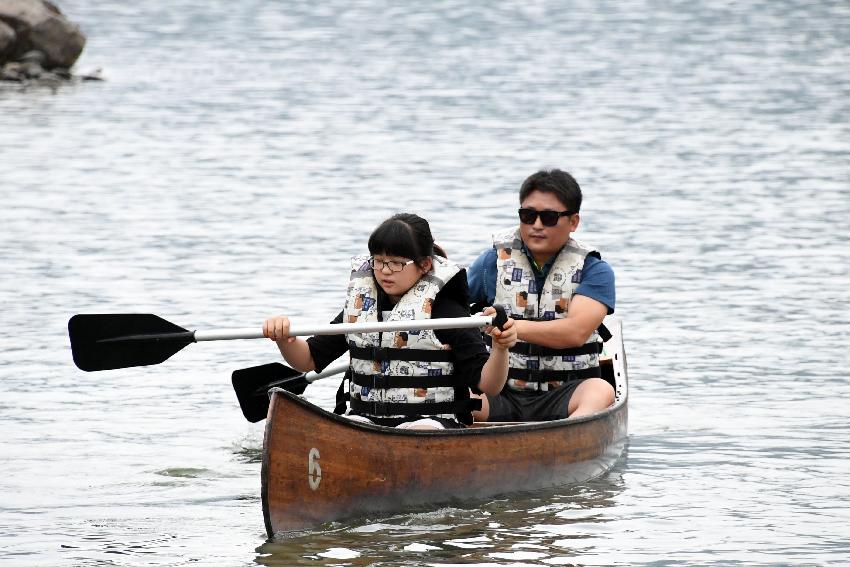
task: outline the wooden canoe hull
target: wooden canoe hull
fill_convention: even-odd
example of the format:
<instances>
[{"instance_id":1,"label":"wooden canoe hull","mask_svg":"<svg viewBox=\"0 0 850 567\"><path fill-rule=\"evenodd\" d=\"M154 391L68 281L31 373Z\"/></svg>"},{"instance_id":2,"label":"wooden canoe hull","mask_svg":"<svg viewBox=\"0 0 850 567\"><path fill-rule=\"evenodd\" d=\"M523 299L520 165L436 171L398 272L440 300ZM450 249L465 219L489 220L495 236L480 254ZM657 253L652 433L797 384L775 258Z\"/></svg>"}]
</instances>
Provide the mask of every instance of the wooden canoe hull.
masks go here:
<instances>
[{"instance_id":1,"label":"wooden canoe hull","mask_svg":"<svg viewBox=\"0 0 850 567\"><path fill-rule=\"evenodd\" d=\"M412 507L485 498L505 493L532 490L582 482L606 472L623 452L627 436L627 414L624 353L614 358L618 399L610 409L584 418L523 424L476 427L460 430L422 431L396 429L355 422L329 412L285 390L273 390L266 426L262 470L262 503L269 538L287 532L308 529L324 522L366 515L392 512Z\"/></svg>"}]
</instances>

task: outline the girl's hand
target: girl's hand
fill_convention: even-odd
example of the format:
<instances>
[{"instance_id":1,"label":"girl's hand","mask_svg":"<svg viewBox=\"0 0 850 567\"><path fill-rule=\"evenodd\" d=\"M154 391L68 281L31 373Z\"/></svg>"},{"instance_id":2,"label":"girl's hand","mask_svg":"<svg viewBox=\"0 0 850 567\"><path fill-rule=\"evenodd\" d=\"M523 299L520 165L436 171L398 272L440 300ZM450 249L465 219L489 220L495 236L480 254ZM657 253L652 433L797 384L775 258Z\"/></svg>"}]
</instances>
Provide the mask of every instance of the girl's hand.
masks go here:
<instances>
[{"instance_id":1,"label":"girl's hand","mask_svg":"<svg viewBox=\"0 0 850 567\"><path fill-rule=\"evenodd\" d=\"M263 325L263 335L268 338L276 342L282 342L291 343L295 341L296 337L289 336L290 322L287 316L275 316L266 320Z\"/></svg>"},{"instance_id":2,"label":"girl's hand","mask_svg":"<svg viewBox=\"0 0 850 567\"><path fill-rule=\"evenodd\" d=\"M517 336L516 323L512 318L508 318L501 331L498 327L485 327L484 331L492 337L492 343L493 347L502 350L506 350L515 345L517 341ZM492 307L488 307L483 312L484 315L494 315L497 311Z\"/></svg>"}]
</instances>

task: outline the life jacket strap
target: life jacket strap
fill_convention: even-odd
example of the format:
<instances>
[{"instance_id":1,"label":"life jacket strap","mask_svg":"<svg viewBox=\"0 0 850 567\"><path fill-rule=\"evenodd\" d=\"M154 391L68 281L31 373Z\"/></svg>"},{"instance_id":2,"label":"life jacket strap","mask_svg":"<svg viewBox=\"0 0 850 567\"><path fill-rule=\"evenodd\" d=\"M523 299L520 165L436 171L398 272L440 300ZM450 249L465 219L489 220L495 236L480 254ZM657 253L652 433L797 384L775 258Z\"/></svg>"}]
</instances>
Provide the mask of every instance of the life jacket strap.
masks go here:
<instances>
[{"instance_id":1,"label":"life jacket strap","mask_svg":"<svg viewBox=\"0 0 850 567\"><path fill-rule=\"evenodd\" d=\"M354 384L375 389L402 388L423 388L446 387L454 386L456 382L456 378L450 374L430 376L383 375L377 374L365 374L354 372L352 374L352 380Z\"/></svg>"},{"instance_id":2,"label":"life jacket strap","mask_svg":"<svg viewBox=\"0 0 850 567\"><path fill-rule=\"evenodd\" d=\"M392 360L434 362L453 362L454 358L453 354L451 350L432 350L405 348L375 347L360 347L349 343L349 348L350 356L353 358L383 362Z\"/></svg>"},{"instance_id":3,"label":"life jacket strap","mask_svg":"<svg viewBox=\"0 0 850 567\"><path fill-rule=\"evenodd\" d=\"M564 371L548 370L536 370L509 368L508 375L508 379L521 380L527 382L549 382L556 381L560 382L597 377L601 377L601 370L599 366L577 370Z\"/></svg>"},{"instance_id":4,"label":"life jacket strap","mask_svg":"<svg viewBox=\"0 0 850 567\"><path fill-rule=\"evenodd\" d=\"M350 378L352 372L349 367L341 381L335 396L335 405L333 413L341 415L344 414L347 408L347 403L349 399L349 389L346 385L346 383Z\"/></svg>"},{"instance_id":5,"label":"life jacket strap","mask_svg":"<svg viewBox=\"0 0 850 567\"><path fill-rule=\"evenodd\" d=\"M515 353L530 356L573 356L595 354L600 354L603 350L603 343L596 341L578 347L562 348L553 348L525 342L518 342L509 350ZM492 339L489 335L485 335L485 342L488 346L492 344Z\"/></svg>"}]
</instances>

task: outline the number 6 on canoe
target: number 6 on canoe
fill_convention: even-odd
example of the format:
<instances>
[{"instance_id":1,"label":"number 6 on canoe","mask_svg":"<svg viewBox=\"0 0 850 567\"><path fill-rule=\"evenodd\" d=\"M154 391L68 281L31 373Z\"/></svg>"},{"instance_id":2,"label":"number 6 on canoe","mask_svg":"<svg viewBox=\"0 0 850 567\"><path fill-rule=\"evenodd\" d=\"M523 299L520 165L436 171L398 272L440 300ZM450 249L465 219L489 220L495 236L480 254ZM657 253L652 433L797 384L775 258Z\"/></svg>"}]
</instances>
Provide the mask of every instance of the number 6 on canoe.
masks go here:
<instances>
[{"instance_id":1,"label":"number 6 on canoe","mask_svg":"<svg viewBox=\"0 0 850 567\"><path fill-rule=\"evenodd\" d=\"M78 314L70 318L68 326L73 358L77 367L85 371L95 371L158 364L166 360L189 344L195 342L221 340L264 338L261 329L241 329L198 331L190 331L152 314ZM290 336L333 335L337 334L446 329L455 328L477 328L503 325L507 318L502 307L496 307L497 315L472 317L376 322L330 324L314 326L293 325L290 329Z\"/></svg>"}]
</instances>

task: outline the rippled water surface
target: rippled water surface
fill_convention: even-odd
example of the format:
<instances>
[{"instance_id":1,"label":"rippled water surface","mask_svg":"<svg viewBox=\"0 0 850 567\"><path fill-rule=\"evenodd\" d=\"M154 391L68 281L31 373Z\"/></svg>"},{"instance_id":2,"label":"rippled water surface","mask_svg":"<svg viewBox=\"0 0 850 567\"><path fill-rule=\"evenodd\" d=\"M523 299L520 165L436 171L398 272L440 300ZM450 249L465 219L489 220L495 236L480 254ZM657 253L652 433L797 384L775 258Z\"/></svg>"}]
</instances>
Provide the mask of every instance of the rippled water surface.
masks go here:
<instances>
[{"instance_id":1,"label":"rippled water surface","mask_svg":"<svg viewBox=\"0 0 850 567\"><path fill-rule=\"evenodd\" d=\"M850 555L850 387L846 356L850 330L850 9L845 2L583 2L461 3L208 1L74 2L59 4L90 38L77 70L101 69L106 82L47 87L0 84L0 342L0 563L12 565L735 565L842 565ZM266 542L259 495L262 426L245 423L229 383L232 370L277 360L275 346L261 340L193 344L161 365L84 374L72 365L66 323L75 312L151 312L193 329L249 327L278 312L315 323L328 321L342 303L349 255L361 252L373 225L400 209L421 213L453 260L469 264L487 244L489 232L513 223L518 186L533 170L556 166L572 170L585 191L580 238L599 245L615 270L631 378L629 447L610 474L577 487L328 525L284 541ZM329 407L336 384L331 379L309 387L306 397Z\"/></svg>"}]
</instances>

